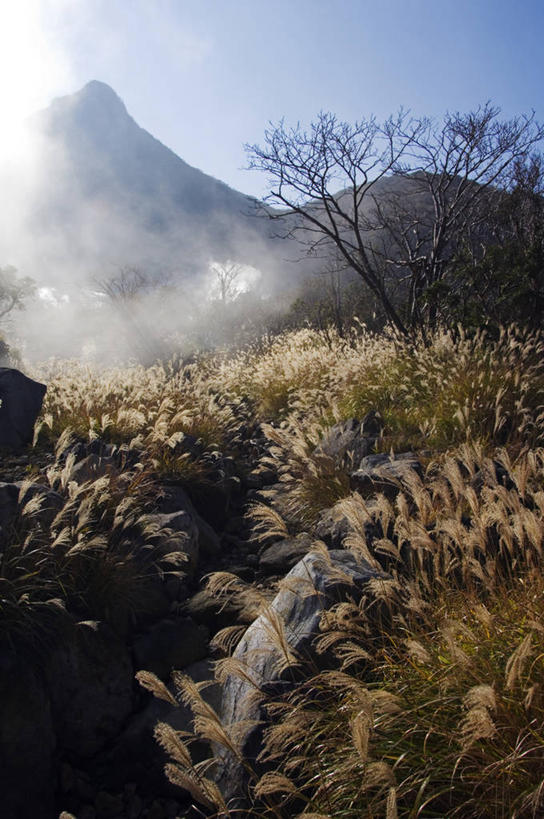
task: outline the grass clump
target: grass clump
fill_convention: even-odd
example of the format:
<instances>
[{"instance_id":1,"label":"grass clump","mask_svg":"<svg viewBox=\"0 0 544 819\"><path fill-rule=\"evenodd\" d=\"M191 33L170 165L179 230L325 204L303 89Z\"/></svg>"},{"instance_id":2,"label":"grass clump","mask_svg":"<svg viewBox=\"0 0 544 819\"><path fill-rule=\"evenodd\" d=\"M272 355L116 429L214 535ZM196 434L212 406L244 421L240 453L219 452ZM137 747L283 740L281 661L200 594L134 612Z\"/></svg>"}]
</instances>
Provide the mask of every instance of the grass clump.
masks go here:
<instances>
[{"instance_id":1,"label":"grass clump","mask_svg":"<svg viewBox=\"0 0 544 819\"><path fill-rule=\"evenodd\" d=\"M151 489L144 474L135 474L128 481L114 472L79 485L70 478L75 461L71 458L48 471L48 485L39 490L30 480L21 486L17 505L8 530L3 532L0 565L0 616L3 637L16 647L22 642L39 644L46 632L53 636L59 625L58 616L62 615L72 619L104 620L121 633L131 624L134 616L145 611L149 601L148 592L158 577L177 570L168 560L155 527L149 523L147 513L151 505Z\"/></svg>"},{"instance_id":2,"label":"grass clump","mask_svg":"<svg viewBox=\"0 0 544 819\"><path fill-rule=\"evenodd\" d=\"M263 758L289 781L273 784L275 774L264 774L256 794L275 798L286 818L296 802L306 805L300 815L315 813L338 817L488 817L540 817L544 804L542 769L544 761L544 702L541 689L544 658L544 613L542 577L534 575L508 590L494 592L483 606L477 598L454 594L427 611L427 617L389 637L383 634L371 666L363 673L325 672L313 677L283 701L270 706L277 723L268 730Z\"/></svg>"},{"instance_id":3,"label":"grass clump","mask_svg":"<svg viewBox=\"0 0 544 819\"><path fill-rule=\"evenodd\" d=\"M355 383L348 383L345 394L340 400L341 415L361 417L372 408L379 411L386 426L383 447L444 449L468 441L479 442L491 446L504 445L539 444L542 440L542 415L544 392L543 348L539 336L511 329L503 331L497 340L490 340L483 332L469 338L462 333L458 339L450 333L437 334L428 346L401 345L396 356L383 364L376 363L363 372L363 377Z\"/></svg>"},{"instance_id":4,"label":"grass clump","mask_svg":"<svg viewBox=\"0 0 544 819\"><path fill-rule=\"evenodd\" d=\"M3 615L27 627L25 618L62 608L80 616L115 620L115 601L125 599L127 611L145 597L147 578L175 569L165 564L146 525L147 479L206 484L221 453L234 454L250 472L257 462L277 479L250 511L261 543L312 530L322 510L331 507L348 523L342 545L387 576L369 585L360 601L341 601L324 615L315 649L321 665L295 666L299 687L266 702L268 726L260 769L242 755L238 726L222 726L187 680L180 682L184 700L194 705L196 733L230 748L248 772L254 804L246 811L251 816L426 817L537 817L544 813L544 702L541 691L544 624L542 568L544 533L544 349L541 337L509 327L496 338L440 331L425 346L365 333L346 339L305 330L285 334L263 347L228 356L216 354L182 369L160 366L98 373L78 366L59 370L51 379L39 435L52 442L70 425L81 439L98 438L138 448L144 468L129 486L113 473L78 487L69 475L74 464L67 461L50 472L49 481L63 499L48 528L41 525L25 499L2 561ZM383 451L426 450L420 477L415 472L387 496L352 494L346 464L324 454L319 442L336 421L361 418L372 410L379 413L384 428L374 447ZM169 774L212 814L230 815L205 765L192 767L184 742L163 726L159 739L173 757ZM255 611L269 596L230 576L247 610ZM217 643L233 650L240 636L239 624Z\"/></svg>"},{"instance_id":5,"label":"grass clump","mask_svg":"<svg viewBox=\"0 0 544 819\"><path fill-rule=\"evenodd\" d=\"M407 817L538 817L544 809L544 702L541 689L544 658L544 583L542 579L544 450L526 450L513 459L505 449L490 458L483 449L465 446L434 463L393 501L382 496L371 501L354 494L339 504L351 524L345 547L388 575L369 582L358 604L344 599L323 614L315 648L327 670L317 672L315 663L308 664L306 680L279 698L263 695L269 724L259 764L253 767L250 788L254 803L247 816ZM296 656L293 667L300 680L301 658ZM279 532L282 522L268 517ZM235 660L228 673L237 674Z\"/></svg>"}]
</instances>

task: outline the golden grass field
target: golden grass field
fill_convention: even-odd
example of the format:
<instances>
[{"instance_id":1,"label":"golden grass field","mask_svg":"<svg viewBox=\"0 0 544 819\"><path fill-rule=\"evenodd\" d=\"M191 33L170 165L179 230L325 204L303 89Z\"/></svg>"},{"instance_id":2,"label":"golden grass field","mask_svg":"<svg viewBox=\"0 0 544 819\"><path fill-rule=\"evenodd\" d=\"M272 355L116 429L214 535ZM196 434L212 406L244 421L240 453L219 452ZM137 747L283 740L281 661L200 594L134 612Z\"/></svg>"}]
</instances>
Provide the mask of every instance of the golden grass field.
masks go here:
<instances>
[{"instance_id":1,"label":"golden grass field","mask_svg":"<svg viewBox=\"0 0 544 819\"><path fill-rule=\"evenodd\" d=\"M342 601L323 619L319 649L335 653L337 664L324 672L308 667L306 682L269 707L274 720L265 737L266 774L249 773L255 803L248 815L263 817L536 817L544 815L544 613L542 567L544 494L544 344L540 338L511 327L494 339L441 331L426 345L360 332L347 339L301 329L237 353L208 355L192 365L96 369L73 362L43 365L31 374L49 384L42 415L36 428L35 451L64 443L70 435L88 440L96 437L140 451L140 477L127 488L114 475L79 487L70 482L70 462L51 467L48 481L66 500L48 534L23 526L3 564L3 585L10 585L12 606L3 613L24 632L65 594L80 595L90 573L97 576L95 597L86 601L89 616L105 616L108 593L125 596L136 608L145 590L141 568L124 549L123 531L138 525L145 534L145 514L155 475L173 475L188 482L206 481L206 459L176 454L175 444L186 434L201 440L204 452L227 451L244 471L244 430L261 424L271 444L267 459L289 490L286 500L271 493L247 509L261 534L309 532L321 510L333 506L351 522L345 547L387 572L389 579L372 584L359 604ZM380 412L383 424L380 451L424 451L424 474L392 500L381 496L370 499L351 492L345 472L314 450L325 430L340 420L362 416L371 409ZM211 814L228 812L203 763L192 769L185 739L163 725L156 733L172 758L168 776L189 789ZM185 698L196 708L196 731L239 752L233 732L204 707L197 691L181 680ZM382 536L368 541L366 522L378 526ZM23 521L34 514L30 501L23 511ZM236 641L227 635L221 645L232 647Z\"/></svg>"}]
</instances>

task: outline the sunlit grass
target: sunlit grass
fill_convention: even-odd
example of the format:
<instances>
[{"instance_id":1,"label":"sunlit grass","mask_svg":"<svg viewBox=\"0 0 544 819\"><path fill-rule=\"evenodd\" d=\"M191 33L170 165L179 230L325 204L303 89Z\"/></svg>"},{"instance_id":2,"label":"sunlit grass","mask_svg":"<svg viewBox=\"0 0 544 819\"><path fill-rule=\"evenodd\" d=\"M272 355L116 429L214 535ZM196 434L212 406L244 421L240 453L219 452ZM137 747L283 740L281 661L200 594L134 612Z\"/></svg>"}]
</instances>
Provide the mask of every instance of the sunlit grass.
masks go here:
<instances>
[{"instance_id":1,"label":"sunlit grass","mask_svg":"<svg viewBox=\"0 0 544 819\"><path fill-rule=\"evenodd\" d=\"M307 330L292 332L234 355L212 354L189 366L132 367L101 371L70 362L37 374L49 385L36 440L51 448L71 427L77 440L119 443L138 452L140 478L129 488L113 474L79 487L69 479L72 464L60 461L49 474L50 484L60 491L64 505L49 530L26 523L34 507L20 512L2 563L3 618L21 632L66 607L80 615L114 620L118 599L130 611L144 605L146 577L162 568L144 519L155 481L167 479L189 487L205 487L216 479L212 465L226 454L235 458L240 475L255 466L255 458L278 479L249 510L257 542L312 531L323 509L331 507L348 522L343 546L387 574L387 580L370 586L359 604L340 602L323 621L318 647L329 665L326 671L307 670L308 680L295 691L266 705L272 720L264 751L271 769L263 776L245 760L255 803L251 816L430 817L537 817L543 813L544 709L541 689L544 626L542 571L544 532L544 347L541 338L509 327L496 339L439 331L425 346L364 333L344 339ZM395 497L352 493L347 466L323 454L317 446L335 422L363 416L378 411L383 429L373 448L383 451L415 450L422 463L422 477L413 474ZM184 746L163 727L160 740L173 756L170 776L210 810L228 814L212 781L190 765ZM185 680L183 697L196 708L200 733L228 746L229 734ZM219 594L242 594L244 610L257 612L267 596L222 574L210 582ZM219 644L233 648L239 632L230 631ZM143 539L145 560L133 547Z\"/></svg>"}]
</instances>

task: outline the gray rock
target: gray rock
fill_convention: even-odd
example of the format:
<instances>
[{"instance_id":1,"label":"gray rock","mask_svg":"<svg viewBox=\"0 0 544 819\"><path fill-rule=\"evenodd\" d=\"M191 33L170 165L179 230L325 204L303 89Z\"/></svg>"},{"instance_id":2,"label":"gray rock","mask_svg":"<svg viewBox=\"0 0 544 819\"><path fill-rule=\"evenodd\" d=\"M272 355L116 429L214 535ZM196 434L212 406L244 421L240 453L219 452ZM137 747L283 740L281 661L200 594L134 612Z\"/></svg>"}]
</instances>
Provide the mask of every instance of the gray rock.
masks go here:
<instances>
[{"instance_id":1,"label":"gray rock","mask_svg":"<svg viewBox=\"0 0 544 819\"><path fill-rule=\"evenodd\" d=\"M149 523L155 527L160 540L158 547L158 553L164 556L168 554L177 553L185 558L179 567L186 573L191 574L197 567L199 555L199 532L194 518L187 510L181 510L170 513L160 513L147 516Z\"/></svg>"},{"instance_id":2,"label":"gray rock","mask_svg":"<svg viewBox=\"0 0 544 819\"><path fill-rule=\"evenodd\" d=\"M186 512L195 522L198 532L198 542L200 551L204 559L209 559L215 557L220 551L220 541L219 537L209 523L202 518L195 509L188 495L182 487L176 486L163 485L161 488L161 497L159 501L159 512L168 514L180 511Z\"/></svg>"},{"instance_id":3,"label":"gray rock","mask_svg":"<svg viewBox=\"0 0 544 819\"><path fill-rule=\"evenodd\" d=\"M179 617L175 619L165 620L156 624L134 641L133 647L136 669L151 671L163 679L169 679L172 669L182 669L206 657L208 653L208 645L209 633L205 626L196 624L190 617Z\"/></svg>"},{"instance_id":4,"label":"gray rock","mask_svg":"<svg viewBox=\"0 0 544 819\"><path fill-rule=\"evenodd\" d=\"M259 564L259 568L264 572L268 574L283 574L290 570L293 566L307 554L311 547L313 540L308 534L305 533L295 538L291 538L280 541L266 548L260 557Z\"/></svg>"},{"instance_id":5,"label":"gray rock","mask_svg":"<svg viewBox=\"0 0 544 819\"><path fill-rule=\"evenodd\" d=\"M80 485L89 481L94 481L101 477L117 475L119 470L117 460L111 456L102 456L98 454L92 453L77 462L76 462L71 471L70 479L74 481Z\"/></svg>"},{"instance_id":6,"label":"gray rock","mask_svg":"<svg viewBox=\"0 0 544 819\"><path fill-rule=\"evenodd\" d=\"M259 464L244 479L245 486L249 489L261 489L274 483L277 479L277 472L269 467Z\"/></svg>"},{"instance_id":7,"label":"gray rock","mask_svg":"<svg viewBox=\"0 0 544 819\"><path fill-rule=\"evenodd\" d=\"M332 458L337 466L341 468L349 468L360 462L362 458L370 454L373 450L380 431L379 416L375 413L368 413L362 421L352 418L335 425L328 430L319 445L314 451L315 455L324 455Z\"/></svg>"},{"instance_id":8,"label":"gray rock","mask_svg":"<svg viewBox=\"0 0 544 819\"><path fill-rule=\"evenodd\" d=\"M164 774L164 765L168 760L166 755L158 745L153 736L155 726L160 722L168 723L174 730L192 732L193 716L191 710L181 703L177 708L162 700L153 697L146 699L144 708L132 716L124 730L115 741L111 749L96 763L98 778L110 788L122 787L126 782L137 781L139 785L159 796L178 796L180 791L169 783ZM208 658L183 669L184 673L196 682L213 680L213 664ZM221 696L221 688L216 682L201 691L204 700L218 712L220 708ZM191 745L191 751L194 761L200 761L210 755L210 748L203 743ZM170 693L176 693L173 684L169 684Z\"/></svg>"},{"instance_id":9,"label":"gray rock","mask_svg":"<svg viewBox=\"0 0 544 819\"><path fill-rule=\"evenodd\" d=\"M346 537L350 532L350 525L346 516L338 512L335 507L331 507L322 511L313 531L315 538L322 541L331 549L341 549Z\"/></svg>"},{"instance_id":10,"label":"gray rock","mask_svg":"<svg viewBox=\"0 0 544 819\"><path fill-rule=\"evenodd\" d=\"M19 449L31 443L33 439L35 422L41 410L44 396L46 392L46 386L29 378L19 371L15 369L0 367L0 446L12 449Z\"/></svg>"},{"instance_id":11,"label":"gray rock","mask_svg":"<svg viewBox=\"0 0 544 819\"><path fill-rule=\"evenodd\" d=\"M255 727L246 729L242 741L244 755L254 763L261 748L263 712L253 696L256 688L272 692L293 686L296 669L283 670L283 656L278 640L274 638L275 627L274 620L278 618L282 625L285 638L293 655L300 658L318 660L312 644L318 632L321 614L348 593L357 600L369 580L382 575L348 551L330 551L327 557L318 553L310 553L291 570L285 579L283 588L271 603L272 617L265 612L249 627L236 648L234 658L245 666L245 676L229 676L223 688L221 715L225 725L241 723L247 720L261 722ZM217 783L227 799L240 797L246 775L238 760L222 748L216 751L218 762Z\"/></svg>"},{"instance_id":12,"label":"gray rock","mask_svg":"<svg viewBox=\"0 0 544 819\"><path fill-rule=\"evenodd\" d=\"M55 727L59 744L64 750L75 754L79 757L89 757L99 751L117 733L132 709L133 701L133 669L128 652L124 644L109 627L102 623L80 623L67 632L63 646L52 651L46 669L47 683Z\"/></svg>"},{"instance_id":13,"label":"gray rock","mask_svg":"<svg viewBox=\"0 0 544 819\"><path fill-rule=\"evenodd\" d=\"M423 474L421 464L416 454L408 452L392 455L382 453L364 457L361 461L358 469L350 474L350 487L363 495L382 493L393 499L410 477L410 473L415 472L420 478Z\"/></svg>"},{"instance_id":14,"label":"gray rock","mask_svg":"<svg viewBox=\"0 0 544 819\"><path fill-rule=\"evenodd\" d=\"M2 819L34 819L39 816L52 816L56 782L54 758L56 742L50 705L43 682L31 669L31 664L23 657L17 658L8 649L2 649L0 656L0 773L1 813Z\"/></svg>"},{"instance_id":15,"label":"gray rock","mask_svg":"<svg viewBox=\"0 0 544 819\"><path fill-rule=\"evenodd\" d=\"M323 510L313 531L314 539L323 541L329 549L339 549L343 548L346 537L353 531L350 523L348 519L341 509L341 502L330 508ZM380 522L373 522L369 520L364 525L365 536L368 544L375 539L385 537ZM367 509L371 510L375 505L375 501L366 501Z\"/></svg>"},{"instance_id":16,"label":"gray rock","mask_svg":"<svg viewBox=\"0 0 544 819\"><path fill-rule=\"evenodd\" d=\"M209 594L204 588L190 598L184 607L184 611L192 617L196 622L204 624L209 628L211 634L215 633L219 630L237 621L238 617L238 609L233 603L228 600L222 600Z\"/></svg>"}]
</instances>

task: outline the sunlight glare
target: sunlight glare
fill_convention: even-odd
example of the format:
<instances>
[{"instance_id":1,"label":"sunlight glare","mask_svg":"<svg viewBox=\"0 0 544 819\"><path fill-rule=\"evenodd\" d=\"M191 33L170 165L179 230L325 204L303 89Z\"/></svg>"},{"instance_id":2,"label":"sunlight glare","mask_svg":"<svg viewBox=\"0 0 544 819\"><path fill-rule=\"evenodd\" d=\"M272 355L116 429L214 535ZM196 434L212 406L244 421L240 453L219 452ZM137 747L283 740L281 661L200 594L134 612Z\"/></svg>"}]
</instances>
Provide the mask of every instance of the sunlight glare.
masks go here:
<instances>
[{"instance_id":1,"label":"sunlight glare","mask_svg":"<svg viewBox=\"0 0 544 819\"><path fill-rule=\"evenodd\" d=\"M0 98L2 106L3 126L0 132L0 157L17 160L26 150L25 120L39 108L45 106L68 73L62 52L47 24L49 13L55 13L65 4L63 0L20 0L4 4L0 13Z\"/></svg>"}]
</instances>

